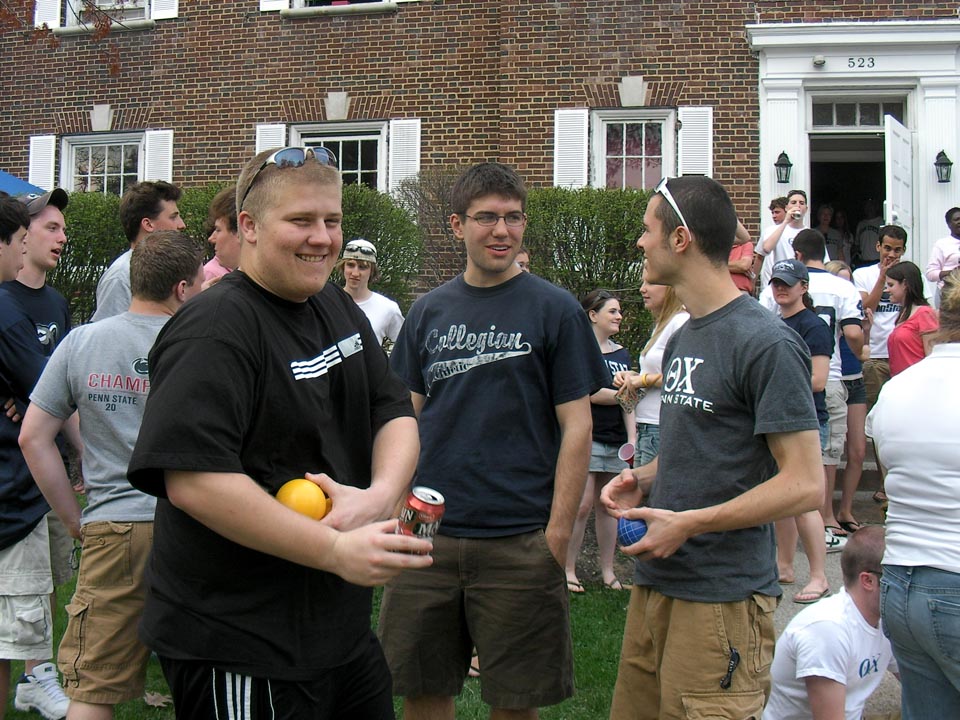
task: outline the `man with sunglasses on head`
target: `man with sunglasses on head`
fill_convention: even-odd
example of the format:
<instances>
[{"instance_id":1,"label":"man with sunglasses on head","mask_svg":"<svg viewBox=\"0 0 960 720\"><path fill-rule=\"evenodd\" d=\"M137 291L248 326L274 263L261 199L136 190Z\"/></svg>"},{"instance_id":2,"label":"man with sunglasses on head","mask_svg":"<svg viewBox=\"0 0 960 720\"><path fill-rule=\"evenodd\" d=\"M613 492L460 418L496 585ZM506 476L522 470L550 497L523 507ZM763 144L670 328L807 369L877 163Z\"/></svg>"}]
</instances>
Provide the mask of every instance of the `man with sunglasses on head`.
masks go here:
<instances>
[{"instance_id":1,"label":"man with sunglasses on head","mask_svg":"<svg viewBox=\"0 0 960 720\"><path fill-rule=\"evenodd\" d=\"M398 304L385 296L370 289L369 284L380 278L376 248L370 241L360 238L347 242L337 268L344 276L344 289L353 299L368 318L376 336L380 339L382 347L389 353L395 343L404 319Z\"/></svg>"},{"instance_id":2,"label":"man with sunglasses on head","mask_svg":"<svg viewBox=\"0 0 960 720\"><path fill-rule=\"evenodd\" d=\"M660 423L662 437L659 455L651 463L622 473L605 486L600 497L610 513L646 522L646 535L623 551L638 558L611 712L613 720L689 717L759 717L769 690L769 669L775 636L773 617L779 595L773 521L818 508L823 494L818 423L810 387L810 358L799 336L752 299L739 293L726 268L737 220L727 191L711 178L690 176L662 182L649 200L644 217L645 231L636 244L644 252L646 278L651 282L672 286L691 317L671 338L664 351Z\"/></svg>"},{"instance_id":3,"label":"man with sunglasses on head","mask_svg":"<svg viewBox=\"0 0 960 720\"><path fill-rule=\"evenodd\" d=\"M396 534L396 520L389 520L411 481L418 447L416 423L406 387L390 370L367 320L350 297L329 280L342 244L342 186L333 155L321 148L292 148L261 152L244 166L237 187L238 224L241 236L240 268L186 304L163 329L149 357L151 392L128 473L131 485L158 497L150 580L140 631L142 640L159 655L180 718L393 718L389 673L380 646L370 629L372 589L403 569L430 565L430 541ZM288 480L304 477L320 486L332 500L332 510L319 521L288 508L273 497Z\"/></svg>"},{"instance_id":4,"label":"man with sunglasses on head","mask_svg":"<svg viewBox=\"0 0 960 720\"><path fill-rule=\"evenodd\" d=\"M390 360L408 386L420 421L421 450L416 481L444 495L447 508L434 543L434 566L405 572L386 586L379 629L393 677L395 694L403 696L406 720L454 720L455 702L467 674L474 644L482 665L481 698L492 707L491 718L536 718L539 706L558 703L573 694L573 669L565 563L567 548L587 476L592 426L589 396L607 384L610 377L585 314L573 296L533 274L523 272L516 263L526 224L524 183L513 169L498 163L483 163L465 170L452 189L451 231L466 246L466 271L418 300L411 309Z\"/></svg>"}]
</instances>

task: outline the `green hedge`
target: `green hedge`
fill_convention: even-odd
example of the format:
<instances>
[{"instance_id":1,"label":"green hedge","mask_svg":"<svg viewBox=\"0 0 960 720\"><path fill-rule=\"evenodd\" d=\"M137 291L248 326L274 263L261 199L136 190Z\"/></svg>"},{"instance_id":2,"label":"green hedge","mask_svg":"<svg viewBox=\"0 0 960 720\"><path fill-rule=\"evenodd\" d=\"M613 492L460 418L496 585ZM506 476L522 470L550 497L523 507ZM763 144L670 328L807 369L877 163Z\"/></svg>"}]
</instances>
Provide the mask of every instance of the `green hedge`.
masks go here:
<instances>
[{"instance_id":1,"label":"green hedge","mask_svg":"<svg viewBox=\"0 0 960 720\"><path fill-rule=\"evenodd\" d=\"M119 221L119 196L94 193L72 193L65 212L67 243L56 269L49 274L48 282L67 297L75 323L87 322L95 308L95 291L99 278L112 261L129 247ZM377 245L382 277L375 289L397 300L405 312L411 301L413 284L419 270L422 241L417 225L388 196L361 186L352 185L344 188L344 238L365 237ZM204 247L209 258L212 253L208 244L207 210L215 194L224 187L223 183L184 189L178 205L188 234Z\"/></svg>"}]
</instances>

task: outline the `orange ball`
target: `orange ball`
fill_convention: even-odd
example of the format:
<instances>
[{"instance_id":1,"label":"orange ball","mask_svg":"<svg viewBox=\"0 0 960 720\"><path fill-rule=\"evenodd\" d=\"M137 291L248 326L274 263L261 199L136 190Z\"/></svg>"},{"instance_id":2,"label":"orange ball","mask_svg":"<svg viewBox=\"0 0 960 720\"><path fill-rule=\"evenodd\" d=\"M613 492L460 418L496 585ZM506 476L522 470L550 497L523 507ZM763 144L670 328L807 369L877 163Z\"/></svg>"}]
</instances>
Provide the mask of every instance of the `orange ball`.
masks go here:
<instances>
[{"instance_id":1,"label":"orange ball","mask_svg":"<svg viewBox=\"0 0 960 720\"><path fill-rule=\"evenodd\" d=\"M326 496L323 490L316 484L304 478L297 478L289 481L282 486L277 493L276 497L279 502L301 514L319 520L329 513L332 506L332 500Z\"/></svg>"}]
</instances>

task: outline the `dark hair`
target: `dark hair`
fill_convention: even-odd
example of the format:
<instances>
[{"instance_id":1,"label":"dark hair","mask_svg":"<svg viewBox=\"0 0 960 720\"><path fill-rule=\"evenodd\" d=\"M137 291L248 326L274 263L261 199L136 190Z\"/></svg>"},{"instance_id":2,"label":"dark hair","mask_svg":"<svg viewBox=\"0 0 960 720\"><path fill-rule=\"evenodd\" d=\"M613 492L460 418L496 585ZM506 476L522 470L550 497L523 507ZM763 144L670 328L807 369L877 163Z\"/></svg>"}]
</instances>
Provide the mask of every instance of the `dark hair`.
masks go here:
<instances>
[{"instance_id":1,"label":"dark hair","mask_svg":"<svg viewBox=\"0 0 960 720\"><path fill-rule=\"evenodd\" d=\"M826 256L825 243L825 239L822 233L815 229L808 228L801 231L797 234L793 241L793 247L794 251L802 254L804 262L811 261L822 262Z\"/></svg>"},{"instance_id":2,"label":"dark hair","mask_svg":"<svg viewBox=\"0 0 960 720\"><path fill-rule=\"evenodd\" d=\"M771 211L778 209L785 210L788 202L787 196L782 196L773 199L770 204L768 209Z\"/></svg>"},{"instance_id":3,"label":"dark hair","mask_svg":"<svg viewBox=\"0 0 960 720\"><path fill-rule=\"evenodd\" d=\"M723 186L713 179L702 176L684 176L669 180L668 189L682 212L700 252L715 265L726 265L732 248L737 225L737 216L730 198ZM668 236L681 225L680 218L664 197L654 213L663 226L664 238Z\"/></svg>"},{"instance_id":4,"label":"dark hair","mask_svg":"<svg viewBox=\"0 0 960 720\"><path fill-rule=\"evenodd\" d=\"M885 274L887 278L901 282L905 285L906 293L905 298L895 323L900 324L910 317L914 307L919 306L928 306L929 304L924 294L924 289L921 271L918 266L909 261L902 261L890 267Z\"/></svg>"},{"instance_id":5,"label":"dark hair","mask_svg":"<svg viewBox=\"0 0 960 720\"><path fill-rule=\"evenodd\" d=\"M135 184L126 191L120 201L119 212L122 228L129 242L134 242L139 235L142 219L147 218L153 220L159 216L162 211L161 201L177 202L181 196L181 190L173 184L163 181L147 181Z\"/></svg>"},{"instance_id":6,"label":"dark hair","mask_svg":"<svg viewBox=\"0 0 960 720\"><path fill-rule=\"evenodd\" d=\"M238 232L236 200L236 186L232 185L223 189L217 193L211 202L208 214L208 222L211 228L216 220L222 218L226 219L230 231L235 234Z\"/></svg>"},{"instance_id":7,"label":"dark hair","mask_svg":"<svg viewBox=\"0 0 960 720\"><path fill-rule=\"evenodd\" d=\"M492 195L520 201L522 210L525 206L527 191L523 181L513 168L500 163L490 162L472 166L463 172L455 182L451 191L450 199L452 212L458 215L464 215L472 202L478 198Z\"/></svg>"},{"instance_id":8,"label":"dark hair","mask_svg":"<svg viewBox=\"0 0 960 720\"><path fill-rule=\"evenodd\" d=\"M881 561L883 556L885 543L884 529L880 524L861 528L850 536L842 552L840 561L844 587L853 587L862 572L881 572Z\"/></svg>"},{"instance_id":9,"label":"dark hair","mask_svg":"<svg viewBox=\"0 0 960 720\"><path fill-rule=\"evenodd\" d=\"M161 302L169 298L174 288L181 280L192 286L196 280L203 256L201 249L195 241L179 231L168 230L151 233L139 242L133 251L131 258L131 293L135 297L150 301Z\"/></svg>"},{"instance_id":10,"label":"dark hair","mask_svg":"<svg viewBox=\"0 0 960 720\"><path fill-rule=\"evenodd\" d=\"M789 203L789 198L795 195L801 195L806 203L808 200L807 195L805 191L798 189L793 189L788 192L786 196Z\"/></svg>"},{"instance_id":11,"label":"dark hair","mask_svg":"<svg viewBox=\"0 0 960 720\"><path fill-rule=\"evenodd\" d=\"M605 304L611 300L620 300L616 295L606 290L600 289L595 289L581 299L581 306L586 313L593 311L597 312L602 309Z\"/></svg>"},{"instance_id":12,"label":"dark hair","mask_svg":"<svg viewBox=\"0 0 960 720\"><path fill-rule=\"evenodd\" d=\"M907 233L903 227L896 225L883 225L878 232L878 242L882 243L883 238L886 237L897 240L902 240L905 248L907 241Z\"/></svg>"},{"instance_id":13,"label":"dark hair","mask_svg":"<svg viewBox=\"0 0 960 720\"><path fill-rule=\"evenodd\" d=\"M953 207L946 211L945 216L945 222L949 225L951 218L955 213L960 212L960 208L956 207Z\"/></svg>"},{"instance_id":14,"label":"dark hair","mask_svg":"<svg viewBox=\"0 0 960 720\"><path fill-rule=\"evenodd\" d=\"M13 235L21 228L29 228L30 222L30 217L25 204L14 198L7 196L0 199L0 241L7 245L11 244Z\"/></svg>"}]
</instances>

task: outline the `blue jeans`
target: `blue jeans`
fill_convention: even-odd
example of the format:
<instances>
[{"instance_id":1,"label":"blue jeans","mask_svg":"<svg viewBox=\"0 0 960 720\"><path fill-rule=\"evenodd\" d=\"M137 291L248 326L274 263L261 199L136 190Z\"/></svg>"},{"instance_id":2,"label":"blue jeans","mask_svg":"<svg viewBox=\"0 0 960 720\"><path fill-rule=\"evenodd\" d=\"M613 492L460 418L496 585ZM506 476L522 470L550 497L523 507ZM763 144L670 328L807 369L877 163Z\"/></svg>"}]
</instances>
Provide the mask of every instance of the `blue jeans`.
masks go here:
<instances>
[{"instance_id":1,"label":"blue jeans","mask_svg":"<svg viewBox=\"0 0 960 720\"><path fill-rule=\"evenodd\" d=\"M902 687L902 720L927 720L931 718L960 718L960 574L923 566L913 567L884 565L881 583L881 611L884 631L891 642L901 677Z\"/></svg>"},{"instance_id":2,"label":"blue jeans","mask_svg":"<svg viewBox=\"0 0 960 720\"><path fill-rule=\"evenodd\" d=\"M639 467L649 463L659 454L660 438L660 432L659 425L644 423L637 423L637 442L636 442L634 467Z\"/></svg>"}]
</instances>

